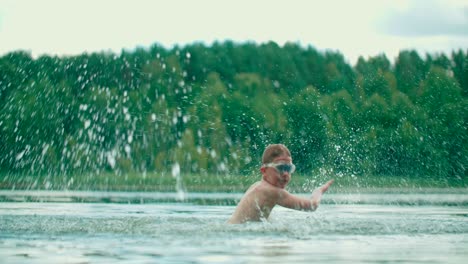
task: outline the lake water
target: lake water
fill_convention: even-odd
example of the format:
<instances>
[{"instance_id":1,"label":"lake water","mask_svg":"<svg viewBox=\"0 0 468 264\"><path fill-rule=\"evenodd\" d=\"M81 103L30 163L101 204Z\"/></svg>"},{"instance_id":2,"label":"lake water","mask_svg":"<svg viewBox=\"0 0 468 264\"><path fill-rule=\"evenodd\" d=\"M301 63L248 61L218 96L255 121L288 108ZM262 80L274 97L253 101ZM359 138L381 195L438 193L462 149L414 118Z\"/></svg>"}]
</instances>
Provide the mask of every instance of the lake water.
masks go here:
<instances>
[{"instance_id":1,"label":"lake water","mask_svg":"<svg viewBox=\"0 0 468 264\"><path fill-rule=\"evenodd\" d=\"M225 223L233 211L235 204L242 194L209 193L171 193L35 191L0 191L0 263L329 263L468 263L468 193L466 189L450 190L441 189L398 192L349 193L345 194L330 193L326 195L320 208L312 213L295 211L278 207L274 209L268 222L229 225Z\"/></svg>"}]
</instances>

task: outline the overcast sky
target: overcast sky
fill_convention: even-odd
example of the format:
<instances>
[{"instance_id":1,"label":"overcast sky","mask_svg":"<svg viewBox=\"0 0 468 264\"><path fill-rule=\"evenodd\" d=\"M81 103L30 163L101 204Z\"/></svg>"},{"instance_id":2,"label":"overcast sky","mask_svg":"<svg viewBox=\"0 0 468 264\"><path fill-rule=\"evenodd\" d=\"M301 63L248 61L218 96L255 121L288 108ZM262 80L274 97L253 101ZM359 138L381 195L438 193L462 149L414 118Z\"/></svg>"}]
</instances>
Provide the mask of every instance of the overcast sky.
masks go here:
<instances>
[{"instance_id":1,"label":"overcast sky","mask_svg":"<svg viewBox=\"0 0 468 264\"><path fill-rule=\"evenodd\" d=\"M392 61L401 49L415 49L423 56L427 53L445 52L448 56L453 50L468 49L468 0L355 0L351 1L323 0L120 0L0 0L0 56L15 50L28 50L36 57L43 54L58 55L76 55L84 52L107 51L118 53L123 49L133 49L138 46L147 47L157 43L169 48L175 44L184 45L196 42L202 42L209 45L214 41L232 40L237 42L254 41L258 43L274 41L281 45L288 41L314 47L319 50L332 50L341 52L353 65L359 56L367 57L385 53Z\"/></svg>"}]
</instances>

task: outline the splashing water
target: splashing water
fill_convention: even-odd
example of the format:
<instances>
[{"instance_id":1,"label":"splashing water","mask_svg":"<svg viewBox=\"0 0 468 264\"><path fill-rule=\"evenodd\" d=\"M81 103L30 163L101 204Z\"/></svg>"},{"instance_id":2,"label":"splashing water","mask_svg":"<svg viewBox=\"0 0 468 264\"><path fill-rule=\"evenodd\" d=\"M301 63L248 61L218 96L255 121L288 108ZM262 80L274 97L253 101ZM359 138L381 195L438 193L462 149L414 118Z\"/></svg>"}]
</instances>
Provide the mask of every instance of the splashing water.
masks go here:
<instances>
[{"instance_id":1,"label":"splashing water","mask_svg":"<svg viewBox=\"0 0 468 264\"><path fill-rule=\"evenodd\" d=\"M184 188L180 171L180 166L177 162L173 164L172 169L172 175L176 180L176 186L175 186L177 194L177 200L180 201L184 201L186 196L186 192Z\"/></svg>"}]
</instances>

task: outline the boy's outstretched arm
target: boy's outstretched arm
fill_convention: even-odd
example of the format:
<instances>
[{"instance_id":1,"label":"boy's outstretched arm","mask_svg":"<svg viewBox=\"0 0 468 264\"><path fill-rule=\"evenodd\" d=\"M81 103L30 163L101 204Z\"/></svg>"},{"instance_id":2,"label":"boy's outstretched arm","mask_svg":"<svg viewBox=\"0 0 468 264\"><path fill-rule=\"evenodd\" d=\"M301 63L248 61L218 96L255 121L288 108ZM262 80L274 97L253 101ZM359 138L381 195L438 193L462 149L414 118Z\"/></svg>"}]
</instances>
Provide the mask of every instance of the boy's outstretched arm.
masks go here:
<instances>
[{"instance_id":1,"label":"boy's outstretched arm","mask_svg":"<svg viewBox=\"0 0 468 264\"><path fill-rule=\"evenodd\" d=\"M287 208L299 210L310 211L315 211L318 207L320 203L323 193L325 193L333 182L332 179L323 185L317 188L313 191L311 199L305 199L291 194L285 190L281 191L277 204Z\"/></svg>"}]
</instances>

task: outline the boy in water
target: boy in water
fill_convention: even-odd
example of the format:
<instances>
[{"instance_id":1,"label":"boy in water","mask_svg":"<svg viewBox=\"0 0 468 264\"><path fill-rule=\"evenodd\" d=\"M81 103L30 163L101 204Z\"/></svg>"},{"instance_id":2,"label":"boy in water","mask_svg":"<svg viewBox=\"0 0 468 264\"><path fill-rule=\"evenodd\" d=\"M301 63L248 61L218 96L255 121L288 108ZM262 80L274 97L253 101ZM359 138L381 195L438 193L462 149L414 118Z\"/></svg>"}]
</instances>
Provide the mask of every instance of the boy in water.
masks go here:
<instances>
[{"instance_id":1,"label":"boy in water","mask_svg":"<svg viewBox=\"0 0 468 264\"><path fill-rule=\"evenodd\" d=\"M330 186L334 180L329 181L322 186L314 190L310 200L294 196L284 189L291 179L291 175L295 170L295 166L292 162L291 154L287 147L281 144L274 144L267 147L263 153L261 170L262 176L262 180L253 184L247 191L239 203L235 211L228 222L232 224L237 224L249 221L259 221L263 219L268 219L271 211L276 204L280 205L284 207L298 210L311 211L315 211L319 205L323 194Z\"/></svg>"}]
</instances>

